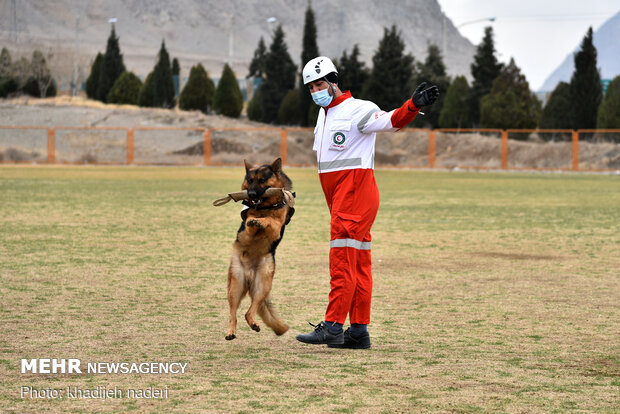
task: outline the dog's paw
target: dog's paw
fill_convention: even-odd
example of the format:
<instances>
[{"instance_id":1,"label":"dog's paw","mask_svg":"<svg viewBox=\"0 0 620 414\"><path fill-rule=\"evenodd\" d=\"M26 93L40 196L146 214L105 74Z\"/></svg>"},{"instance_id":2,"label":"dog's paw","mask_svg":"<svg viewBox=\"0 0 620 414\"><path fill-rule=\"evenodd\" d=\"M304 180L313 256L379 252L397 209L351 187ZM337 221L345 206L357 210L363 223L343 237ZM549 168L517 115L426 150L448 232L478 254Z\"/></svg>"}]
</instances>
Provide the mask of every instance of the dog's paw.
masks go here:
<instances>
[{"instance_id":1,"label":"dog's paw","mask_svg":"<svg viewBox=\"0 0 620 414\"><path fill-rule=\"evenodd\" d=\"M225 339L230 341L231 340L235 339L236 337L236 335L234 334L230 334L226 336Z\"/></svg>"},{"instance_id":2,"label":"dog's paw","mask_svg":"<svg viewBox=\"0 0 620 414\"><path fill-rule=\"evenodd\" d=\"M255 219L251 219L246 222L246 226L251 227L255 227L258 229L263 229L263 226L259 220Z\"/></svg>"},{"instance_id":3,"label":"dog's paw","mask_svg":"<svg viewBox=\"0 0 620 414\"><path fill-rule=\"evenodd\" d=\"M252 324L251 327L251 329L257 332L260 332L260 326L257 324Z\"/></svg>"}]
</instances>

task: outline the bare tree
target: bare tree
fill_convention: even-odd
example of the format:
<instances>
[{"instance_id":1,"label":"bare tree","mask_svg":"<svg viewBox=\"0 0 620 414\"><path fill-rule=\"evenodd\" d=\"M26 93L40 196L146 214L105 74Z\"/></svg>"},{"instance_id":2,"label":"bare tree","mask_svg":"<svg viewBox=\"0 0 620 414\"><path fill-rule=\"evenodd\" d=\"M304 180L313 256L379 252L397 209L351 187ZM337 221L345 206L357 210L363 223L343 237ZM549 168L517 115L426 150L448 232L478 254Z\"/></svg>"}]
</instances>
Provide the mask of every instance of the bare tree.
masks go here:
<instances>
[{"instance_id":1,"label":"bare tree","mask_svg":"<svg viewBox=\"0 0 620 414\"><path fill-rule=\"evenodd\" d=\"M8 77L12 76L11 75L11 66L12 64L10 52L5 48L4 47L0 53L0 79Z\"/></svg>"},{"instance_id":2,"label":"bare tree","mask_svg":"<svg viewBox=\"0 0 620 414\"><path fill-rule=\"evenodd\" d=\"M64 39L56 38L51 45L44 46L41 50L47 51L48 55L47 64L51 73L52 77L58 81L62 79L67 80L71 80L73 86L77 91L81 91L81 83L85 82L92 63L91 60L95 57L88 54L80 54L76 55L74 50L66 45ZM62 86L62 81L57 85L59 90ZM87 74L84 73L86 67Z\"/></svg>"},{"instance_id":3,"label":"bare tree","mask_svg":"<svg viewBox=\"0 0 620 414\"><path fill-rule=\"evenodd\" d=\"M51 72L48 66L47 67L46 59L42 52L36 49L33 53L31 65L31 72L33 77L37 82L39 89L42 98L46 97L48 89L52 82ZM53 55L50 51L48 54L48 59L52 59Z\"/></svg>"}]
</instances>

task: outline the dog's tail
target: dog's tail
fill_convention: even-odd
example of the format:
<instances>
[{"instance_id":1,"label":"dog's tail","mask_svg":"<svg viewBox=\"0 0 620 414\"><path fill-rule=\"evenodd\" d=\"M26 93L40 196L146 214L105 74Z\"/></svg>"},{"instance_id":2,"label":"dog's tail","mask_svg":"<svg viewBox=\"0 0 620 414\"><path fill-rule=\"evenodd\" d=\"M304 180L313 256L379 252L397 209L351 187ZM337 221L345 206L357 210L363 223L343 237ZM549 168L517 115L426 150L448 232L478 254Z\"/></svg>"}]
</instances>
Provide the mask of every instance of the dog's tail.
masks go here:
<instances>
[{"instance_id":1,"label":"dog's tail","mask_svg":"<svg viewBox=\"0 0 620 414\"><path fill-rule=\"evenodd\" d=\"M257 312L266 325L270 327L274 331L276 335L280 336L287 332L289 328L280 318L274 308L269 296L268 296L259 307Z\"/></svg>"}]
</instances>

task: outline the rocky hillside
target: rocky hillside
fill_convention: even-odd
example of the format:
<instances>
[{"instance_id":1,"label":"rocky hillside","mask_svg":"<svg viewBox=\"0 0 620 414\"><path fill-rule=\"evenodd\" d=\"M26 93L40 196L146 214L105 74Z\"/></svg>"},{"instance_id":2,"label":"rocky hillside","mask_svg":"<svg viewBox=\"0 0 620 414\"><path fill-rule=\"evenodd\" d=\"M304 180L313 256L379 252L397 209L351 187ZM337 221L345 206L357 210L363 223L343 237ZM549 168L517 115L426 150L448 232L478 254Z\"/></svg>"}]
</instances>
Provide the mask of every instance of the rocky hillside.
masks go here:
<instances>
[{"instance_id":1,"label":"rocky hillside","mask_svg":"<svg viewBox=\"0 0 620 414\"><path fill-rule=\"evenodd\" d=\"M116 29L127 67L143 77L152 69L158 49L163 38L171 55L180 59L185 77L193 64L201 61L213 76L218 77L225 61L232 61L238 77L245 76L249 62L261 35L268 44L274 25L282 24L291 56L299 64L301 51L303 23L308 0L178 0L174 2L159 0L60 0L50 1L28 0L0 0L0 46L7 46L13 55L28 54L36 47L55 52L50 63L69 80L76 61L82 76L87 75L92 60L98 51L104 51L110 28L109 18L117 18ZM343 50L350 50L355 43L359 44L363 59L369 63L386 26L396 25L401 31L408 50L417 59L425 59L428 43L443 45L443 14L437 0L353 0L342 2L323 0L312 0L318 31L318 42L321 53L334 57L340 56ZM459 34L451 21L447 19L446 35L447 55L445 60L450 74L468 74L475 48L470 42ZM267 22L270 17L276 17L275 23Z\"/></svg>"}]
</instances>

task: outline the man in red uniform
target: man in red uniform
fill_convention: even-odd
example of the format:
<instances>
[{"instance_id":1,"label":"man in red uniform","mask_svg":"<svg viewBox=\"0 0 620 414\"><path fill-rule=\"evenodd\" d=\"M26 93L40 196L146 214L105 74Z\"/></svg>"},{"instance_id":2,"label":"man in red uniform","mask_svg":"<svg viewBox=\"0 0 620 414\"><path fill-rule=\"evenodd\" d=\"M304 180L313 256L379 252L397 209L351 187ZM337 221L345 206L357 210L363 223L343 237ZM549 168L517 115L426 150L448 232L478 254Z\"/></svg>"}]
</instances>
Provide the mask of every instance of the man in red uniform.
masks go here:
<instances>
[{"instance_id":1,"label":"man in red uniform","mask_svg":"<svg viewBox=\"0 0 620 414\"><path fill-rule=\"evenodd\" d=\"M410 98L399 108L389 112L382 111L372 102L353 98L349 91L342 92L338 85L337 69L329 58L321 56L311 60L305 65L302 75L315 103L321 107L314 132L315 138L313 149L317 152L317 158L320 180L331 216L330 269L331 276L329 301L324 321L318 324L311 333L296 336L299 341L312 344L326 344L330 347L359 349L370 348L371 344L367 328L370 321L372 286L371 261L371 236L370 231L379 207L379 193L374 176L374 160L376 131L397 131L413 120L423 106L430 105L437 99L439 92L436 86L426 88L426 82L419 85ZM348 314L351 327L342 332Z\"/></svg>"}]
</instances>

